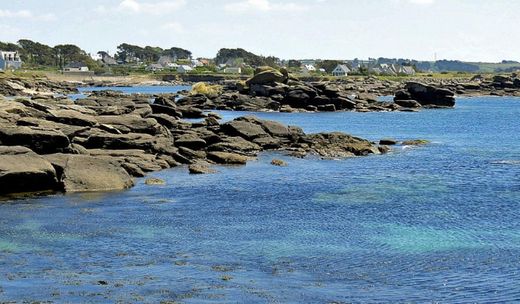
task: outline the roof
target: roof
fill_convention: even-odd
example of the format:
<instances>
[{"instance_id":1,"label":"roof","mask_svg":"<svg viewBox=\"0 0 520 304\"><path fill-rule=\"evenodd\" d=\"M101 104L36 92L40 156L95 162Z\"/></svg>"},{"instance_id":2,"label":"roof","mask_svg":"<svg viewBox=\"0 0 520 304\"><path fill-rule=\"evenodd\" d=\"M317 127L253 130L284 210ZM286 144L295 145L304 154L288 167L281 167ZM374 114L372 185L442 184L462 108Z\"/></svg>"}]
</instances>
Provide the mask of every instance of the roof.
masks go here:
<instances>
[{"instance_id":1,"label":"roof","mask_svg":"<svg viewBox=\"0 0 520 304\"><path fill-rule=\"evenodd\" d=\"M338 65L334 70L334 71L338 71L339 70L347 73L351 71L348 67L349 66L343 65Z\"/></svg>"},{"instance_id":2,"label":"roof","mask_svg":"<svg viewBox=\"0 0 520 304\"><path fill-rule=\"evenodd\" d=\"M179 68L181 68L185 70L192 70L192 67L188 65L180 65Z\"/></svg>"},{"instance_id":3,"label":"roof","mask_svg":"<svg viewBox=\"0 0 520 304\"><path fill-rule=\"evenodd\" d=\"M87 65L83 63L79 62L72 62L68 64L64 67L69 68L78 68L87 67Z\"/></svg>"}]
</instances>

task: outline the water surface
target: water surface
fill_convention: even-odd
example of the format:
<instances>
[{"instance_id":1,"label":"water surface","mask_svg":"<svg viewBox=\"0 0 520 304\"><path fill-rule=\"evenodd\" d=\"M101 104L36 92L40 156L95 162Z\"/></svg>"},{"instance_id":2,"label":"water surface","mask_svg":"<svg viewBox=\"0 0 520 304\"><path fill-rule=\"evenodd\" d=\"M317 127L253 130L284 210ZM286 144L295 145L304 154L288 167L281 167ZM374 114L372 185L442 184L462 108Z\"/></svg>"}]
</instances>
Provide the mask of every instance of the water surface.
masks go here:
<instances>
[{"instance_id":1,"label":"water surface","mask_svg":"<svg viewBox=\"0 0 520 304\"><path fill-rule=\"evenodd\" d=\"M454 110L428 110L417 113L329 113L307 114L256 113L259 117L301 126L308 132L343 131L374 140L389 136L400 140L422 138L433 142L425 147L397 147L389 155L339 160L297 159L278 154L266 153L244 167L218 167L219 175L189 176L183 167L152 174L167 181L167 186L146 187L141 179L135 188L125 192L48 197L5 202L0 205L0 301L111 302L146 302L175 301L183 303L357 303L405 302L478 303L520 302L520 98L461 98ZM274 157L284 159L290 166L282 168L269 165ZM225 119L249 113L222 112Z\"/></svg>"}]
</instances>

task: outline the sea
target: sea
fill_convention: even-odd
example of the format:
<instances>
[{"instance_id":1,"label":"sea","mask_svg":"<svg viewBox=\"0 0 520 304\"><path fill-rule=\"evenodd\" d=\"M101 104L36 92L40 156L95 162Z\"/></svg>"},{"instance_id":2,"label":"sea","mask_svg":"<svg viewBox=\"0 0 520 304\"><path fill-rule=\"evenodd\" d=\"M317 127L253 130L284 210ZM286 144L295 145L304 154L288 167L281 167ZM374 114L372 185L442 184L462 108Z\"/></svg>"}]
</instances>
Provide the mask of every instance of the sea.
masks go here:
<instances>
[{"instance_id":1,"label":"sea","mask_svg":"<svg viewBox=\"0 0 520 304\"><path fill-rule=\"evenodd\" d=\"M165 181L163 186L148 186L139 178L134 188L120 192L46 196L4 201L0 203L0 302L89 303L520 303L520 98L504 97L458 98L455 109L433 109L416 112L255 113L220 111L224 121L247 114L302 127L306 133L340 131L375 141L385 138L402 140L423 139L431 142L423 146L396 145L388 154L344 159L294 158L279 152L265 152L245 166L219 166L216 174L190 176L186 167L180 167L149 174ZM115 89L133 93L172 93L185 87L134 87ZM279 167L269 164L274 158L284 160L289 166Z\"/></svg>"}]
</instances>

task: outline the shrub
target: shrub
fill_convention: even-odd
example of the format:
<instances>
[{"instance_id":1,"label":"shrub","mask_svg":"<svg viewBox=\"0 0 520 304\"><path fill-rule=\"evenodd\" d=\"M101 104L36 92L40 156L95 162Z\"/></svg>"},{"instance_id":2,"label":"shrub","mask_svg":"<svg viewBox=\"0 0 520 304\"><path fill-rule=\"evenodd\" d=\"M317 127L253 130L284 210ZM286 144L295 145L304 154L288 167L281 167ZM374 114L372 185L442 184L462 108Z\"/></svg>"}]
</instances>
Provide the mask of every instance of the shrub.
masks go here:
<instances>
[{"instance_id":1,"label":"shrub","mask_svg":"<svg viewBox=\"0 0 520 304\"><path fill-rule=\"evenodd\" d=\"M202 82L200 82L193 85L190 94L192 95L201 94L206 96L212 98L219 96L222 91L222 87L219 85L212 85Z\"/></svg>"}]
</instances>

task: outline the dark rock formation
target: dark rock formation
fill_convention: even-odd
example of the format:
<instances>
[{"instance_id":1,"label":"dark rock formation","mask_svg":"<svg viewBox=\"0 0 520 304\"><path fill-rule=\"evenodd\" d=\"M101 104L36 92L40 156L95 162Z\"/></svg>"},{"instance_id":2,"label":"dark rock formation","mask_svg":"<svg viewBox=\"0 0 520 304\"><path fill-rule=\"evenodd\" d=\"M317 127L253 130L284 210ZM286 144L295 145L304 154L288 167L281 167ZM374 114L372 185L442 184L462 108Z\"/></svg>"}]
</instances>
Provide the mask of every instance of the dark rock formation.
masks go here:
<instances>
[{"instance_id":1,"label":"dark rock formation","mask_svg":"<svg viewBox=\"0 0 520 304\"><path fill-rule=\"evenodd\" d=\"M402 104L407 100L411 100L416 101L423 106L434 107L453 107L455 103L454 93L449 90L428 85L417 82L408 82L405 86L405 90L396 91L394 100ZM410 106L414 104L413 102L410 102Z\"/></svg>"},{"instance_id":2,"label":"dark rock formation","mask_svg":"<svg viewBox=\"0 0 520 304\"><path fill-rule=\"evenodd\" d=\"M378 147L367 141L341 133L306 134L299 128L250 116L242 117L220 125L218 115L204 113L207 108L219 105L233 109L257 109L261 107L283 108L291 91L294 95L302 94L305 100L291 100L306 107L315 105L324 111L331 111L337 107L354 106L354 102L334 86L322 83L315 86L289 79L287 74L266 70L259 81L268 94L279 95L279 105L274 106L270 97L257 97L234 93L221 95L213 100L197 95L187 97L179 104L174 103L172 97L157 97L151 105L148 96L123 94L115 92L97 92L74 103L47 98L19 99L0 102L0 195L17 192L56 191L70 192L123 190L133 185L132 177L142 177L151 172L184 164L189 165L189 171L194 174L213 173L212 164L243 165L263 151L278 150L300 157L310 154L328 158L357 156L382 153ZM267 82L269 78L277 80L280 73L287 83ZM206 117L201 121L191 122L182 119L188 117Z\"/></svg>"}]
</instances>

